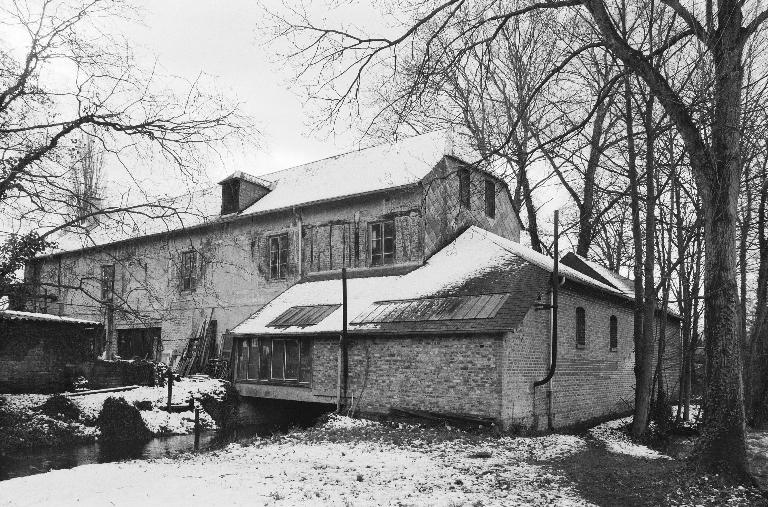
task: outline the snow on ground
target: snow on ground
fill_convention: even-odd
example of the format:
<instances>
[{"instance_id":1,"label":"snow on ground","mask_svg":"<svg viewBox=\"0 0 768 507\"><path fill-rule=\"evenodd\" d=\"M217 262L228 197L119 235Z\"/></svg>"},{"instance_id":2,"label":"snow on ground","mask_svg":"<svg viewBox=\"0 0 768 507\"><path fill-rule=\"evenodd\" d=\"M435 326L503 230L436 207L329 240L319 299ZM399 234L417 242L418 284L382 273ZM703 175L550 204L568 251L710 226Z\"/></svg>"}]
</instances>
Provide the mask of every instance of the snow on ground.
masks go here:
<instances>
[{"instance_id":1,"label":"snow on ground","mask_svg":"<svg viewBox=\"0 0 768 507\"><path fill-rule=\"evenodd\" d=\"M333 417L319 428L291 433L283 437L257 440L249 445L231 444L223 450L171 459L90 465L0 482L0 505L108 505L299 505L564 505L589 505L563 477L543 464L526 461L531 457L564 456L586 445L579 437L559 435L531 438L448 438L435 442L435 434L414 427L384 428L379 423L364 423L346 418ZM401 436L405 439L399 442L361 437L361 431Z\"/></svg>"},{"instance_id":2,"label":"snow on ground","mask_svg":"<svg viewBox=\"0 0 768 507\"><path fill-rule=\"evenodd\" d=\"M643 445L637 444L631 441L629 437L623 429L632 422L632 416L620 419L614 420L599 425L589 430L589 434L597 440L603 443L610 452L648 459L671 459L670 457L660 453Z\"/></svg>"},{"instance_id":3,"label":"snow on ground","mask_svg":"<svg viewBox=\"0 0 768 507\"><path fill-rule=\"evenodd\" d=\"M81 411L80 421L72 422L63 422L49 417L43 414L35 414L32 418L32 423L37 424L43 433L50 433L54 426L69 426L75 435L82 436L100 434L95 424L104 402L109 397L123 398L129 403L148 401L152 403L152 409L140 411L147 428L156 435L189 434L194 431L194 412L190 410L178 413L168 413L158 408L167 405L167 387L155 387L141 386L132 390L90 394L70 398ZM224 381L203 376L183 378L173 384L172 404L186 404L191 396L198 398L205 393L221 400L225 393ZM1 395L5 400L6 408L13 411L32 413L48 399L49 395L35 394ZM216 422L202 409L200 415L202 429L216 429Z\"/></svg>"},{"instance_id":4,"label":"snow on ground","mask_svg":"<svg viewBox=\"0 0 768 507\"><path fill-rule=\"evenodd\" d=\"M154 434L162 435L179 434L188 434L194 432L194 412L190 410L183 412L169 414L158 408L167 405L167 387L154 387L142 386L132 390L115 392L99 393L75 397L71 398L82 411L84 421L95 421L106 399L111 396L123 398L129 403L144 401L150 401L153 406L152 410L141 410L141 416L148 429ZM207 377L187 377L173 383L172 404L182 404L187 403L191 395L197 398L206 393L219 399L225 394L224 381ZM212 418L202 409L200 415L202 429L216 429L216 425Z\"/></svg>"}]
</instances>

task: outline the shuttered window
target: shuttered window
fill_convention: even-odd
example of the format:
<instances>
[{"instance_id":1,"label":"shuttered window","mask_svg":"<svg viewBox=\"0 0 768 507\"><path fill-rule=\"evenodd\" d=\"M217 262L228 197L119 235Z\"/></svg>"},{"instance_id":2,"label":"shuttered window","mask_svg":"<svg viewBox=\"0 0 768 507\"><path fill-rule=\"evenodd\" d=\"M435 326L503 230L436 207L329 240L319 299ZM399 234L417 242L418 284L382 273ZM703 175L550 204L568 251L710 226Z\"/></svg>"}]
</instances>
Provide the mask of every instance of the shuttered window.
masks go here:
<instances>
[{"instance_id":1,"label":"shuttered window","mask_svg":"<svg viewBox=\"0 0 768 507\"><path fill-rule=\"evenodd\" d=\"M585 314L585 309L582 307L576 307L576 344L577 348L584 348L586 344Z\"/></svg>"},{"instance_id":2,"label":"shuttered window","mask_svg":"<svg viewBox=\"0 0 768 507\"><path fill-rule=\"evenodd\" d=\"M181 291L190 291L194 290L196 283L197 257L197 251L188 251L181 254L181 270L180 274L181 280Z\"/></svg>"},{"instance_id":3,"label":"shuttered window","mask_svg":"<svg viewBox=\"0 0 768 507\"><path fill-rule=\"evenodd\" d=\"M491 218L495 218L496 212L496 189L495 182L490 179L485 179L485 210L486 216Z\"/></svg>"},{"instance_id":4,"label":"shuttered window","mask_svg":"<svg viewBox=\"0 0 768 507\"><path fill-rule=\"evenodd\" d=\"M468 169L459 169L458 173L459 179L459 198L460 206L466 208L470 208L470 173Z\"/></svg>"}]
</instances>

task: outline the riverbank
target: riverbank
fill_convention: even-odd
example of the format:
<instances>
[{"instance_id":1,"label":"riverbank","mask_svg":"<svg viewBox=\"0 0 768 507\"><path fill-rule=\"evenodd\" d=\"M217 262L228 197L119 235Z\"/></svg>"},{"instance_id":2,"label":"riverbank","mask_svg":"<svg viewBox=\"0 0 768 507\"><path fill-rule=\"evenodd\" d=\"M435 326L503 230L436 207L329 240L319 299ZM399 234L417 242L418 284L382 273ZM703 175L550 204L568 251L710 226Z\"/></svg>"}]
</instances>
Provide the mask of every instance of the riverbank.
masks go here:
<instances>
[{"instance_id":1,"label":"riverbank","mask_svg":"<svg viewBox=\"0 0 768 507\"><path fill-rule=\"evenodd\" d=\"M163 459L92 465L0 482L1 505L107 505L226 505L319 504L344 505L605 505L767 505L754 490L723 484L717 476L694 474L682 462L626 439L622 429L624 421L606 423L580 435L550 435L535 437L502 437L464 432L449 428L428 428L415 425L376 422L333 416L315 427L266 438L255 438L206 453L186 453Z\"/></svg>"},{"instance_id":2,"label":"riverbank","mask_svg":"<svg viewBox=\"0 0 768 507\"><path fill-rule=\"evenodd\" d=\"M167 388L142 386L131 390L73 396L33 394L10 394L0 395L0 454L35 447L56 447L96 441L101 433L98 420L105 402L110 397L124 400L129 405L136 408L144 425L151 435L182 435L194 432L194 413L192 409L170 414L160 409L167 404ZM223 403L230 394L225 381L202 376L182 379L174 384L172 402L179 405L187 403L191 396L198 400L203 400L200 423L205 431L219 428L216 419L220 419L220 414L216 414L217 404Z\"/></svg>"}]
</instances>

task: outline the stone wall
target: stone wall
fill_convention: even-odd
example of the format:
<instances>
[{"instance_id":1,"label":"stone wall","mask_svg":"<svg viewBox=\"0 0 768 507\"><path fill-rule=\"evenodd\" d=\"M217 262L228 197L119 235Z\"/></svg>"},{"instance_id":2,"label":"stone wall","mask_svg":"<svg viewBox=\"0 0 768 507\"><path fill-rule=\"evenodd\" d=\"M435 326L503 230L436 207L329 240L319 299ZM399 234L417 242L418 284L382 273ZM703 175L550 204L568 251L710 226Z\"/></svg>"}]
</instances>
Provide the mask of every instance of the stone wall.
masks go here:
<instances>
[{"instance_id":1,"label":"stone wall","mask_svg":"<svg viewBox=\"0 0 768 507\"><path fill-rule=\"evenodd\" d=\"M0 324L0 392L56 392L71 387L72 379L70 365L84 362L92 359L91 344L94 338L93 331L85 330L78 326L54 324L36 321L2 320Z\"/></svg>"}]
</instances>

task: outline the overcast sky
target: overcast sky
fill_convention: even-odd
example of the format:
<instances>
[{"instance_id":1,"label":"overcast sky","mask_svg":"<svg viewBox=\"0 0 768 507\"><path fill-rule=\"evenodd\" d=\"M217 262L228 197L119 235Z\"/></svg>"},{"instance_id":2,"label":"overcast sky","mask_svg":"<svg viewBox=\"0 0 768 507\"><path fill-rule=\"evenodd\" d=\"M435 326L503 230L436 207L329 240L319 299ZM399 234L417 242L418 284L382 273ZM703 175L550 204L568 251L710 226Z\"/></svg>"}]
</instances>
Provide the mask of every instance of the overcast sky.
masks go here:
<instances>
[{"instance_id":1,"label":"overcast sky","mask_svg":"<svg viewBox=\"0 0 768 507\"><path fill-rule=\"evenodd\" d=\"M289 90L292 72L276 59L274 48L263 44L266 35L258 30L264 19L262 8L254 0L228 0L224 2L213 0L140 0L143 24L130 27L127 35L136 42L138 51L147 65L152 65L154 56L165 72L192 80L201 72L215 76L217 88L227 95L241 101L244 112L254 117L263 135L263 148L257 149L249 148L246 153L224 160L221 167L213 166L207 171L213 180L235 170L242 170L260 174L314 160L355 148L358 138L353 132L312 133L308 127L309 110L299 90ZM357 13L376 13L361 3L353 7Z\"/></svg>"}]
</instances>

